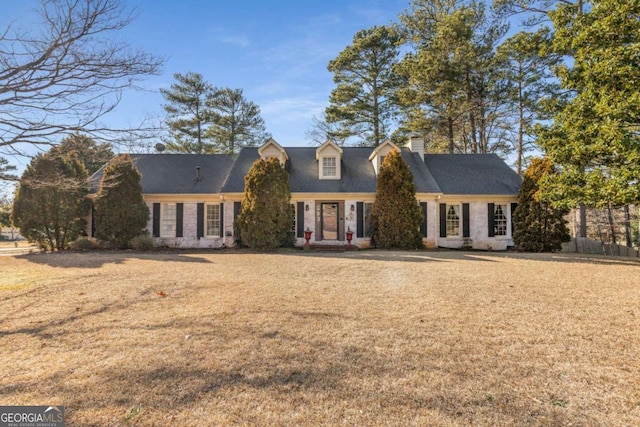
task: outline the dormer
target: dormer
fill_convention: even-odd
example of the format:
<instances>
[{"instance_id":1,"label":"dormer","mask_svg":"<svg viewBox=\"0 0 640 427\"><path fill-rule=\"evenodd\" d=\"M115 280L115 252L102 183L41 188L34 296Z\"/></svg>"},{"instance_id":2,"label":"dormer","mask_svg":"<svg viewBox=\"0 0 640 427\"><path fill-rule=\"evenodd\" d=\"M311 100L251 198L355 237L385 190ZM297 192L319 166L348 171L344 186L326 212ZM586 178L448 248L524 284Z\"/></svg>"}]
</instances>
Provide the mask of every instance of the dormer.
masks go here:
<instances>
[{"instance_id":1,"label":"dormer","mask_svg":"<svg viewBox=\"0 0 640 427\"><path fill-rule=\"evenodd\" d=\"M274 157L278 159L283 167L288 159L288 156L285 149L281 146L272 138L271 138L263 144L258 150L258 153L261 159L266 160L272 157Z\"/></svg>"},{"instance_id":2,"label":"dormer","mask_svg":"<svg viewBox=\"0 0 640 427\"><path fill-rule=\"evenodd\" d=\"M341 180L341 161L343 153L343 149L331 140L328 140L320 146L316 151L316 159L318 162L318 169L319 179L324 180Z\"/></svg>"},{"instance_id":3,"label":"dormer","mask_svg":"<svg viewBox=\"0 0 640 427\"><path fill-rule=\"evenodd\" d=\"M373 165L376 175L379 175L380 167L383 162L385 157L388 153L398 149L398 147L389 140L386 140L375 148L369 158Z\"/></svg>"}]
</instances>

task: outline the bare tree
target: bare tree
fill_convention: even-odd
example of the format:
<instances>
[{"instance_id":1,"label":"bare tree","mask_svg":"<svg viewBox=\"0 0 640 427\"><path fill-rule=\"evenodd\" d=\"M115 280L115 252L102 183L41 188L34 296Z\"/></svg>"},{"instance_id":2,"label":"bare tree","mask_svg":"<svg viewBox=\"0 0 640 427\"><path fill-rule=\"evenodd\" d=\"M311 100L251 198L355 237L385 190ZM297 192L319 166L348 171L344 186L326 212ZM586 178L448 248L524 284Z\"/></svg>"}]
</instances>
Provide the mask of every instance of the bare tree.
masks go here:
<instances>
[{"instance_id":1,"label":"bare tree","mask_svg":"<svg viewBox=\"0 0 640 427\"><path fill-rule=\"evenodd\" d=\"M100 123L100 119L118 105L124 90L135 87L141 76L157 74L164 60L131 47L128 43L114 40L109 36L127 26L132 20L132 12L126 8L125 0L40 0L39 13L41 24L34 32L26 33L14 29L12 25L0 31L0 151L22 154L25 143L37 146L56 144L64 134L83 132L98 140L126 139L142 129L112 129Z\"/></svg>"}]
</instances>

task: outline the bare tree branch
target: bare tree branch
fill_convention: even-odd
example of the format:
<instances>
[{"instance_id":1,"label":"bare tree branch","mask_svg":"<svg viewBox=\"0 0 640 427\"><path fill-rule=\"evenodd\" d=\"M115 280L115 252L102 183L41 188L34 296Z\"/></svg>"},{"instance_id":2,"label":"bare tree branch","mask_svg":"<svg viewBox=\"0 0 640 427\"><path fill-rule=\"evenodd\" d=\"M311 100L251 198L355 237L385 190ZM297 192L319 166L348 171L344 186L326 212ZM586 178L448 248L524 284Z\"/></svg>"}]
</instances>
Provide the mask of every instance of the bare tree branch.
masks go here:
<instances>
[{"instance_id":1,"label":"bare tree branch","mask_svg":"<svg viewBox=\"0 0 640 427\"><path fill-rule=\"evenodd\" d=\"M21 151L17 146L22 144L51 145L59 141L60 135L78 132L86 133L96 140L112 140L153 129L138 126L127 129L112 129L101 124L99 120L117 106L124 90L137 88L137 83L143 76L157 74L164 60L131 47L128 43L110 40L109 36L127 26L132 21L132 13L126 9L124 0L41 0L39 13L43 25L36 34L19 34L10 26L0 32L0 150Z\"/></svg>"}]
</instances>

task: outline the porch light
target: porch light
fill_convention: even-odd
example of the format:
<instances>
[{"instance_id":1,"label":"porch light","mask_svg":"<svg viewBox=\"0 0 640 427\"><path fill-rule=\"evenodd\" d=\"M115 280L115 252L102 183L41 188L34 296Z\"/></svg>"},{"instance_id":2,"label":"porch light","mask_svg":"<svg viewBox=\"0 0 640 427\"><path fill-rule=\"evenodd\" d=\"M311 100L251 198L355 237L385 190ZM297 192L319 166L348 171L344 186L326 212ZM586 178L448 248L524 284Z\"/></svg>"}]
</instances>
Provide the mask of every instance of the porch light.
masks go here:
<instances>
[{"instance_id":1,"label":"porch light","mask_svg":"<svg viewBox=\"0 0 640 427\"><path fill-rule=\"evenodd\" d=\"M309 211L309 204L306 204L305 207L305 211Z\"/></svg>"}]
</instances>

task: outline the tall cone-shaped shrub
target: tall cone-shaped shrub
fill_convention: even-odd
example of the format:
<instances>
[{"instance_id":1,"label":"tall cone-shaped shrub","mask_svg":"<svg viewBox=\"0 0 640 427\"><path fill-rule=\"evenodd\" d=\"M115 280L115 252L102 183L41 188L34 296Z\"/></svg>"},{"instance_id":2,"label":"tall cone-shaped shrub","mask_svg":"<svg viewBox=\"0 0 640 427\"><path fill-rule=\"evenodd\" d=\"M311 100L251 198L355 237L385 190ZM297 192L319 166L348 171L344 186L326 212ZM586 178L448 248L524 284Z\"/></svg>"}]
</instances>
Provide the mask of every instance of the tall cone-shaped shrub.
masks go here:
<instances>
[{"instance_id":1,"label":"tall cone-shaped shrub","mask_svg":"<svg viewBox=\"0 0 640 427\"><path fill-rule=\"evenodd\" d=\"M141 176L129 155L124 154L114 158L105 168L95 203L96 237L101 240L108 241L114 249L127 248L130 240L141 234L149 219L149 210L142 197Z\"/></svg>"},{"instance_id":2,"label":"tall cone-shaped shrub","mask_svg":"<svg viewBox=\"0 0 640 427\"><path fill-rule=\"evenodd\" d=\"M74 153L61 153L57 146L46 153L37 155L27 167L21 178L13 204L12 221L20 230L21 234L31 242L36 242L44 250L65 250L68 244L82 234L83 224L81 218L87 214L89 209L86 196L88 192L87 183L87 171Z\"/></svg>"},{"instance_id":3,"label":"tall cone-shaped shrub","mask_svg":"<svg viewBox=\"0 0 640 427\"><path fill-rule=\"evenodd\" d=\"M252 248L260 250L272 250L280 246L286 241L287 235L293 223L293 216L290 204L290 191L288 174L276 158L269 158L268 160L258 159L252 166L245 178L244 197L241 206L241 210L236 222L236 229L239 233L243 243Z\"/></svg>"},{"instance_id":4,"label":"tall cone-shaped shrub","mask_svg":"<svg viewBox=\"0 0 640 427\"><path fill-rule=\"evenodd\" d=\"M524 174L518 198L518 205L514 213L514 231L513 235L514 243L522 250L532 252L555 251L561 249L561 244L571 239L564 217L568 212L567 210L553 208L550 202L542 200L540 190L541 180L557 173L549 158L534 158Z\"/></svg>"},{"instance_id":5,"label":"tall cone-shaped shrub","mask_svg":"<svg viewBox=\"0 0 640 427\"><path fill-rule=\"evenodd\" d=\"M373 205L371 215L372 233L372 244L377 247L382 248L415 249L424 247L419 229L423 216L418 202L416 198L414 180L411 171L397 149L386 156L380 168L377 185L375 201Z\"/></svg>"}]
</instances>

